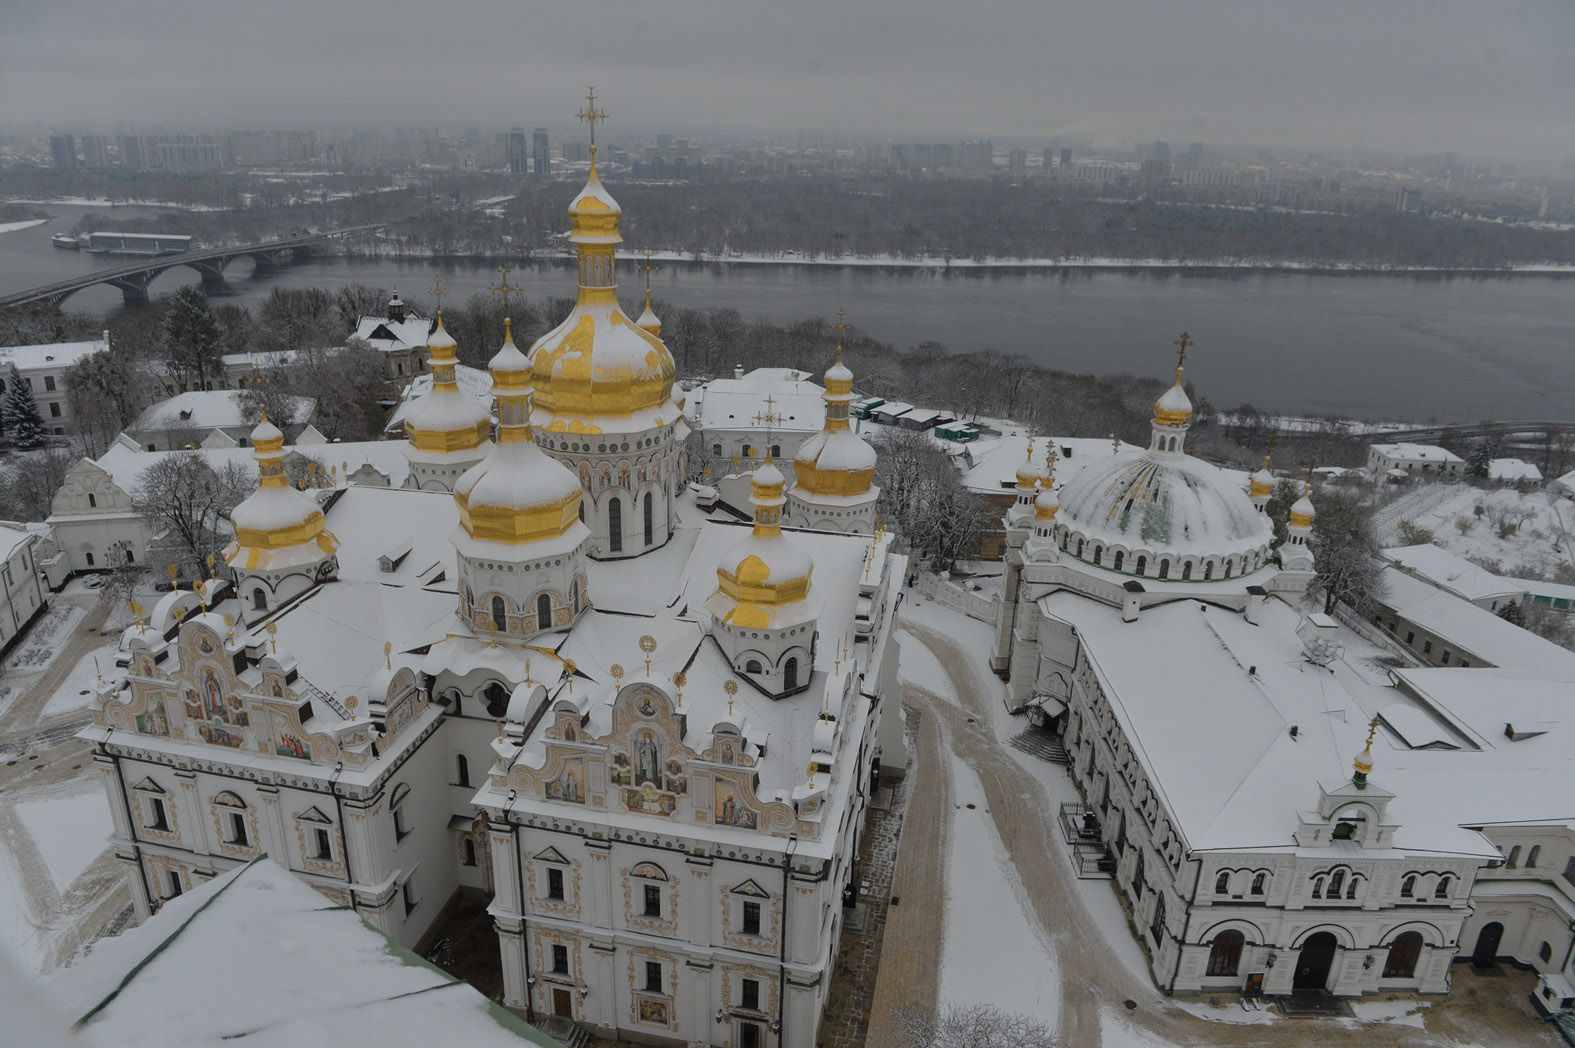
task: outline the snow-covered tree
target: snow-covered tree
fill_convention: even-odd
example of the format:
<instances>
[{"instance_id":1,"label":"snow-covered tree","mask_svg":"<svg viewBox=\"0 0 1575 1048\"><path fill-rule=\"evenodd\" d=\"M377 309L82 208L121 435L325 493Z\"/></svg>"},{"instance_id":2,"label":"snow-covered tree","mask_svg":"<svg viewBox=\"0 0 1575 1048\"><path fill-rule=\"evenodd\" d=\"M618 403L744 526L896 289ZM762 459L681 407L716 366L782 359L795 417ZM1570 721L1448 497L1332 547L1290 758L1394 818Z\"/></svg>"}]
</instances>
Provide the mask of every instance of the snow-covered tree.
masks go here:
<instances>
[{"instance_id":1,"label":"snow-covered tree","mask_svg":"<svg viewBox=\"0 0 1575 1048\"><path fill-rule=\"evenodd\" d=\"M255 482L237 463L231 462L217 471L199 451L167 456L141 473L133 497L133 507L146 525L148 533L157 536L155 548L149 550L149 559L154 565L175 562L187 578L205 574L206 557L219 554L226 541L229 513L255 486Z\"/></svg>"},{"instance_id":2,"label":"snow-covered tree","mask_svg":"<svg viewBox=\"0 0 1575 1048\"><path fill-rule=\"evenodd\" d=\"M1321 597L1325 614L1332 614L1339 603L1345 603L1365 616L1383 595L1382 562L1379 556L1381 547L1375 536L1372 505L1357 492L1339 491L1326 487L1317 495L1317 513L1309 543L1316 561L1316 576L1310 594Z\"/></svg>"},{"instance_id":3,"label":"snow-covered tree","mask_svg":"<svg viewBox=\"0 0 1575 1048\"><path fill-rule=\"evenodd\" d=\"M1492 444L1485 438L1479 438L1471 443L1468 449L1466 460L1466 471L1468 476L1484 479L1489 478L1491 465L1495 450Z\"/></svg>"},{"instance_id":4,"label":"snow-covered tree","mask_svg":"<svg viewBox=\"0 0 1575 1048\"><path fill-rule=\"evenodd\" d=\"M980 1003L966 1004L950 1003L939 1013L912 1011L903 1013L898 1018L900 1048L1056 1048L1061 1043L1049 1026L1039 1019L1017 1013L1008 1012L993 1005Z\"/></svg>"},{"instance_id":5,"label":"snow-covered tree","mask_svg":"<svg viewBox=\"0 0 1575 1048\"><path fill-rule=\"evenodd\" d=\"M23 450L31 450L42 446L46 441L46 432L31 388L13 363L7 372L5 397L0 403L0 426L16 448Z\"/></svg>"},{"instance_id":6,"label":"snow-covered tree","mask_svg":"<svg viewBox=\"0 0 1575 1048\"><path fill-rule=\"evenodd\" d=\"M1273 545L1277 547L1285 542L1288 535L1287 531L1290 508L1302 495L1303 487L1301 482L1282 478L1276 485L1265 507L1265 513L1270 519L1274 531Z\"/></svg>"},{"instance_id":7,"label":"snow-covered tree","mask_svg":"<svg viewBox=\"0 0 1575 1048\"><path fill-rule=\"evenodd\" d=\"M1518 601L1511 601L1498 611L1498 616L1506 621L1518 626L1526 627L1526 616L1524 608Z\"/></svg>"},{"instance_id":8,"label":"snow-covered tree","mask_svg":"<svg viewBox=\"0 0 1575 1048\"><path fill-rule=\"evenodd\" d=\"M172 369L203 389L210 380L221 377L223 369L222 350L223 333L205 295L197 287L189 286L180 289L170 297L164 317L163 334L168 361Z\"/></svg>"}]
</instances>

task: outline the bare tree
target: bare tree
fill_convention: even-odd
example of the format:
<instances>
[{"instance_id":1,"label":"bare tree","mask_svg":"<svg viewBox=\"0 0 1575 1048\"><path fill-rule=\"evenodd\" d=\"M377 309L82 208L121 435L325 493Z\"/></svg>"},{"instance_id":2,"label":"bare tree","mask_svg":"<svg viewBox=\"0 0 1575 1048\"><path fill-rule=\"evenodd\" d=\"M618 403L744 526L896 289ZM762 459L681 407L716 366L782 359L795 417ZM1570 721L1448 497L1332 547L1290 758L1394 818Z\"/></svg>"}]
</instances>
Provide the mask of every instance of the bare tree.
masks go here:
<instances>
[{"instance_id":1,"label":"bare tree","mask_svg":"<svg viewBox=\"0 0 1575 1048\"><path fill-rule=\"evenodd\" d=\"M877 480L881 488L878 510L889 526L912 552L929 558L935 570L944 570L974 549L981 533L993 525L993 512L984 499L966 489L947 455L926 434L897 428L880 435Z\"/></svg>"},{"instance_id":2,"label":"bare tree","mask_svg":"<svg viewBox=\"0 0 1575 1048\"><path fill-rule=\"evenodd\" d=\"M1061 1043L1049 1026L1037 1018L1017 1013L1008 1012L993 1005L981 1003L968 1004L948 1003L940 1013L906 1011L898 1016L899 1048L1056 1048Z\"/></svg>"},{"instance_id":3,"label":"bare tree","mask_svg":"<svg viewBox=\"0 0 1575 1048\"><path fill-rule=\"evenodd\" d=\"M1338 603L1344 603L1365 616L1384 595L1380 546L1374 535L1373 506L1357 492L1338 491L1325 487L1320 493L1315 520L1309 545L1315 557L1316 577L1308 596L1321 598L1324 612L1332 615Z\"/></svg>"},{"instance_id":4,"label":"bare tree","mask_svg":"<svg viewBox=\"0 0 1575 1048\"><path fill-rule=\"evenodd\" d=\"M203 454L194 452L168 455L141 473L133 497L133 509L141 516L152 538L149 561L175 563L188 577L202 576L209 555L218 555L225 543L230 512L255 486L255 482L238 463L228 463L216 471Z\"/></svg>"}]
</instances>

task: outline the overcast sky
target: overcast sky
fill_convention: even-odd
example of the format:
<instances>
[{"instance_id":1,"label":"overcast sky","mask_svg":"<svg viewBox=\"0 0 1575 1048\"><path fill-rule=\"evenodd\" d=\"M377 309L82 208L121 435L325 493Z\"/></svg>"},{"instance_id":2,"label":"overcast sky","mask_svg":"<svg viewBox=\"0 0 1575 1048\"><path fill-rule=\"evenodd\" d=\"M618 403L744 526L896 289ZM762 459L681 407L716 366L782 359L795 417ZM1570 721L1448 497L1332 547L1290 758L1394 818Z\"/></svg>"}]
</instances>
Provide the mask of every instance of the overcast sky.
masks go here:
<instances>
[{"instance_id":1,"label":"overcast sky","mask_svg":"<svg viewBox=\"0 0 1575 1048\"><path fill-rule=\"evenodd\" d=\"M1039 139L1073 133L1111 146L1149 139L1459 152L1464 154L1561 158L1575 154L1575 0L1090 0L1084 3L1023 0L431 0L0 0L0 124L83 126L166 121L232 127L387 123L556 126L571 118L587 83L594 83L617 129L846 130L904 137L971 135Z\"/></svg>"}]
</instances>

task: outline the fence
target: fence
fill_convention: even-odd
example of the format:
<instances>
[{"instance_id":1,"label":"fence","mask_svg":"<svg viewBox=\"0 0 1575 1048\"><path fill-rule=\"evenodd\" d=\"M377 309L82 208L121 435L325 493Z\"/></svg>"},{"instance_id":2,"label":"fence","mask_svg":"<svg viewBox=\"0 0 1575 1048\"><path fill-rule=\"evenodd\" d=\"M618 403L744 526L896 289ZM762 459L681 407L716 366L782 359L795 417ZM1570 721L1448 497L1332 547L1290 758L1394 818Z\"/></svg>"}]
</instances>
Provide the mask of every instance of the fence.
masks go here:
<instances>
[{"instance_id":1,"label":"fence","mask_svg":"<svg viewBox=\"0 0 1575 1048\"><path fill-rule=\"evenodd\" d=\"M967 590L935 574L920 571L915 587L919 592L954 610L993 625L997 618L998 598L984 596Z\"/></svg>"}]
</instances>

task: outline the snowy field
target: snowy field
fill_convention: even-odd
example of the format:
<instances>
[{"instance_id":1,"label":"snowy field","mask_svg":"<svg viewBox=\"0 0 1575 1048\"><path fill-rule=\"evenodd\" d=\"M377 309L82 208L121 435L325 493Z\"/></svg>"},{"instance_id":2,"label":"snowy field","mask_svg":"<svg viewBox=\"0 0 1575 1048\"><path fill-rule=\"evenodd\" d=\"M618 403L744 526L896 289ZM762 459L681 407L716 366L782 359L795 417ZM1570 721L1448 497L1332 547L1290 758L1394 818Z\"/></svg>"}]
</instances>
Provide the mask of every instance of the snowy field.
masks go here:
<instances>
[{"instance_id":1,"label":"snowy field","mask_svg":"<svg viewBox=\"0 0 1575 1048\"><path fill-rule=\"evenodd\" d=\"M6 222L0 222L0 234L32 228L51 220L47 218L41 218Z\"/></svg>"},{"instance_id":2,"label":"snowy field","mask_svg":"<svg viewBox=\"0 0 1575 1048\"><path fill-rule=\"evenodd\" d=\"M63 893L108 847L106 840L112 828L106 796L98 781L80 780L60 789L34 795L16 805L17 814L32 837L59 890Z\"/></svg>"},{"instance_id":3,"label":"snowy field","mask_svg":"<svg viewBox=\"0 0 1575 1048\"><path fill-rule=\"evenodd\" d=\"M1575 567L1575 556L1570 529L1575 526L1575 504L1542 491L1523 493L1510 489L1488 490L1462 485L1423 485L1380 510L1380 516L1398 516L1432 532L1435 544L1478 563L1497 563L1499 575L1552 579L1560 568ZM1396 519L1379 536L1386 545L1403 544ZM1500 534L1500 522L1519 522L1512 533Z\"/></svg>"},{"instance_id":4,"label":"snowy field","mask_svg":"<svg viewBox=\"0 0 1575 1048\"><path fill-rule=\"evenodd\" d=\"M111 638L104 645L79 659L66 679L50 697L42 713L44 719L64 713L87 709L91 704L93 687L100 675L109 676L115 672L114 660L118 642Z\"/></svg>"}]
</instances>

